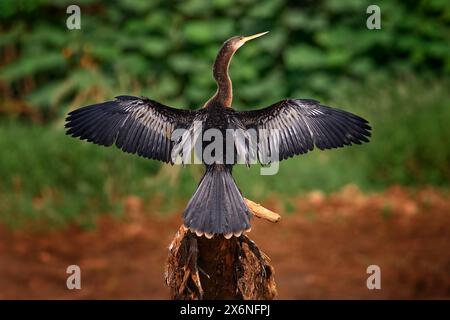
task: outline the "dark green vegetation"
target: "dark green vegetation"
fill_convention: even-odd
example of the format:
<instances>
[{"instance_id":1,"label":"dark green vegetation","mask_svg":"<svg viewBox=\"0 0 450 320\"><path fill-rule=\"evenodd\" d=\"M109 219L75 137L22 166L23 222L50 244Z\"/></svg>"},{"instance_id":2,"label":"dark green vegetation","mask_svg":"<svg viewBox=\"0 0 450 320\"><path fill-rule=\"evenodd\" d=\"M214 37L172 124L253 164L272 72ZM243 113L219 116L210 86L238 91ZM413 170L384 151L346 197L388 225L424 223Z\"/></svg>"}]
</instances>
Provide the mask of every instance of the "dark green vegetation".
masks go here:
<instances>
[{"instance_id":1,"label":"dark green vegetation","mask_svg":"<svg viewBox=\"0 0 450 320\"><path fill-rule=\"evenodd\" d=\"M445 0L421 1L381 1L382 30L367 30L366 25L366 8L374 2L370 0L341 1L337 0L303 1L215 0L211 1L195 0L175 1L171 7L168 1L142 1L120 0L113 3L89 0L77 1L82 13L81 30L68 31L66 27L66 7L74 1L1 1L0 10L2 36L0 46L4 49L1 79L9 99L24 101L30 106L49 116L58 117L67 112L67 107L108 98L121 93L145 95L175 106L193 108L203 104L215 88L211 73L211 65L221 43L231 35L240 34L247 35L268 30L272 33L240 50L234 59L231 71L236 90L235 105L242 107L263 106L287 96L307 96L326 97L347 84L378 78L385 80L394 74L409 72L429 73L435 75L450 75L450 29L450 3Z\"/></svg>"},{"instance_id":2,"label":"dark green vegetation","mask_svg":"<svg viewBox=\"0 0 450 320\"><path fill-rule=\"evenodd\" d=\"M349 183L355 183L368 192L395 184L417 186L432 184L447 188L450 175L450 128L450 82L444 79L450 75L450 3L446 1L381 1L382 29L370 31L366 26L368 0L274 1L241 0L183 1L172 7L165 1L139 1L123 0L108 4L87 0L77 2L82 12L81 30L69 31L65 26L67 1L4 1L0 2L0 185L0 220L13 225L23 223L29 218L44 218L56 225L72 221L89 226L97 214L103 212L120 213L124 197L135 194L146 200L149 209L153 209L155 197L159 198L168 210L182 206L194 190L203 168L197 166L182 170L172 170L152 161L125 154L114 148L105 148L74 140L63 135L63 118L69 109L93 102L104 101L120 94L144 95L173 106L195 108L203 104L215 90L211 65L222 41L234 34L249 34L269 30L270 34L242 48L234 59L231 68L235 92L235 106L239 109L267 106L285 97L315 98L326 104L355 112L368 119L374 128L372 142L368 145L311 154L281 163L279 175L261 177L257 165L249 170L244 167L235 168L235 176L245 196L260 200L273 192L285 198L314 188L332 192Z\"/></svg>"}]
</instances>

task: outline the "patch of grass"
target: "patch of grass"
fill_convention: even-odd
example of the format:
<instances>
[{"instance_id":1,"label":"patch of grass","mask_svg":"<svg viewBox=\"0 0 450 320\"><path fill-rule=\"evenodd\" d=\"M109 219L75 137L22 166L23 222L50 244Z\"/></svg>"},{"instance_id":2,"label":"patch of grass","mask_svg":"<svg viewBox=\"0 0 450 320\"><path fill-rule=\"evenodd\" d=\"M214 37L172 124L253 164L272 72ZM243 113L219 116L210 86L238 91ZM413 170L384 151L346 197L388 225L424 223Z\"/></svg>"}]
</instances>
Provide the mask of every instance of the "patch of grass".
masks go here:
<instances>
[{"instance_id":1,"label":"patch of grass","mask_svg":"<svg viewBox=\"0 0 450 320\"><path fill-rule=\"evenodd\" d=\"M391 203L386 201L381 209L381 217L386 220L387 220L392 217L393 212L393 208Z\"/></svg>"},{"instance_id":2,"label":"patch of grass","mask_svg":"<svg viewBox=\"0 0 450 320\"><path fill-rule=\"evenodd\" d=\"M284 203L283 204L284 209L284 213L289 214L293 214L295 212L296 208L295 204L291 201L289 199L285 199Z\"/></svg>"},{"instance_id":3,"label":"patch of grass","mask_svg":"<svg viewBox=\"0 0 450 320\"><path fill-rule=\"evenodd\" d=\"M120 201L123 196L130 194L148 196L147 182L158 172L160 164L127 154L113 148L106 148L75 140L65 135L62 128L34 125L15 122L2 122L0 126L0 150L3 150L0 159L0 197L1 209L0 220L10 225L19 225L30 219L34 220L43 219L54 225L62 225L69 221L85 225L94 219L99 213L110 212L120 212Z\"/></svg>"}]
</instances>

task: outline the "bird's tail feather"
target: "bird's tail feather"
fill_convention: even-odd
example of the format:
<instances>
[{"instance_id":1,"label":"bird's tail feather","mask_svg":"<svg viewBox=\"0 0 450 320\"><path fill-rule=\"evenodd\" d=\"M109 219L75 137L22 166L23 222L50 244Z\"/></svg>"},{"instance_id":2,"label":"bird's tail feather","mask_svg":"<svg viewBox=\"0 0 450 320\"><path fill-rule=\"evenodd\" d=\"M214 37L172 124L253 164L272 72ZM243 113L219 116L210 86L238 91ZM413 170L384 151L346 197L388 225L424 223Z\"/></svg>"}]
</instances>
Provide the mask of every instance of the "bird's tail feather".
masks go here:
<instances>
[{"instance_id":1,"label":"bird's tail feather","mask_svg":"<svg viewBox=\"0 0 450 320\"><path fill-rule=\"evenodd\" d=\"M216 164L208 167L195 192L188 204L183 214L185 226L200 235L204 234L209 238L216 234L222 234L229 239L232 235L239 236L246 230L250 229L250 222L251 214L231 174L231 168L224 165Z\"/></svg>"}]
</instances>

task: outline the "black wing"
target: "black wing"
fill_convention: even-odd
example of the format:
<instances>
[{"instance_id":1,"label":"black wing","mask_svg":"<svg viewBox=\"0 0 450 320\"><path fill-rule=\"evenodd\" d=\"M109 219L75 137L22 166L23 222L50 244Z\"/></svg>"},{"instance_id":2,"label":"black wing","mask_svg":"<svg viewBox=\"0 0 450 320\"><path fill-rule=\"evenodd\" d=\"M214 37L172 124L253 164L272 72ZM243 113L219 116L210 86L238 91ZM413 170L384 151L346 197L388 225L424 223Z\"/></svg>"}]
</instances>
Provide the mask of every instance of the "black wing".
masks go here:
<instances>
[{"instance_id":1,"label":"black wing","mask_svg":"<svg viewBox=\"0 0 450 320\"><path fill-rule=\"evenodd\" d=\"M68 128L66 134L101 145L108 146L114 144L125 152L134 153L144 157L171 163L171 151L174 143L171 139L172 132L176 129L189 127L195 116L195 111L171 108L149 99L130 96L119 96L114 100L88 106L70 112L66 120L65 128Z\"/></svg>"},{"instance_id":2,"label":"black wing","mask_svg":"<svg viewBox=\"0 0 450 320\"><path fill-rule=\"evenodd\" d=\"M258 140L258 160L264 164L276 160L281 160L313 150L315 144L320 150L340 147L369 141L371 127L369 125L367 120L348 112L321 105L318 101L306 99L286 99L263 109L249 111L237 112L237 116L247 129L255 129ZM272 150L278 146L278 159L273 159ZM278 135L265 131L259 129L278 129Z\"/></svg>"}]
</instances>

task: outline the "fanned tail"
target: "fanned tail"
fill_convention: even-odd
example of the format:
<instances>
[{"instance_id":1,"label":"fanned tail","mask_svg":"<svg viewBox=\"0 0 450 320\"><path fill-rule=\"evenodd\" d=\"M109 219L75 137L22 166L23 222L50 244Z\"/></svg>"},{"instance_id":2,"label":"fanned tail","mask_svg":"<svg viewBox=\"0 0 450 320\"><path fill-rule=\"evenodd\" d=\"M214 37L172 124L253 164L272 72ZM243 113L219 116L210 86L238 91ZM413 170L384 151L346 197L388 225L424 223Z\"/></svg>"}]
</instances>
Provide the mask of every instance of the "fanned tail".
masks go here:
<instances>
[{"instance_id":1,"label":"fanned tail","mask_svg":"<svg viewBox=\"0 0 450 320\"><path fill-rule=\"evenodd\" d=\"M195 192L188 204L183 214L185 226L198 234L204 234L208 237L212 237L213 234L222 234L229 239L232 235L241 236L242 232L250 228L250 222L251 214L231 174L231 167L219 164L215 164L207 167L206 171Z\"/></svg>"}]
</instances>

